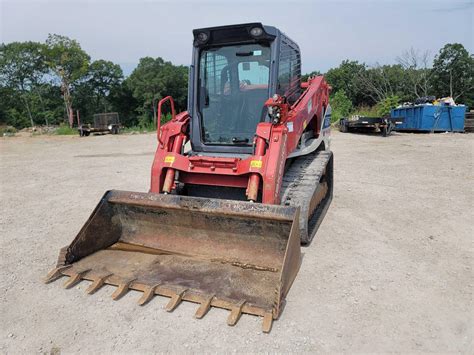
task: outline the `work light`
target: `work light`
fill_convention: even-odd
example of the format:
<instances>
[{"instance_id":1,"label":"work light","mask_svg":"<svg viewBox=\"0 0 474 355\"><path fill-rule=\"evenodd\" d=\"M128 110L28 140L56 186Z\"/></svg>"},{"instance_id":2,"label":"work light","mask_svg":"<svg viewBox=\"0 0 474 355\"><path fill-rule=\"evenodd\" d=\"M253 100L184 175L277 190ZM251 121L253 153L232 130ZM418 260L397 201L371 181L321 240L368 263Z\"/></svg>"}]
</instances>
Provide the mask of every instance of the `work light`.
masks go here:
<instances>
[{"instance_id":1,"label":"work light","mask_svg":"<svg viewBox=\"0 0 474 355\"><path fill-rule=\"evenodd\" d=\"M254 37L258 37L262 35L263 33L263 29L259 27L255 27L250 30L250 34Z\"/></svg>"},{"instance_id":2,"label":"work light","mask_svg":"<svg viewBox=\"0 0 474 355\"><path fill-rule=\"evenodd\" d=\"M197 37L197 38L199 42L204 43L208 40L208 34L204 32L200 32Z\"/></svg>"}]
</instances>

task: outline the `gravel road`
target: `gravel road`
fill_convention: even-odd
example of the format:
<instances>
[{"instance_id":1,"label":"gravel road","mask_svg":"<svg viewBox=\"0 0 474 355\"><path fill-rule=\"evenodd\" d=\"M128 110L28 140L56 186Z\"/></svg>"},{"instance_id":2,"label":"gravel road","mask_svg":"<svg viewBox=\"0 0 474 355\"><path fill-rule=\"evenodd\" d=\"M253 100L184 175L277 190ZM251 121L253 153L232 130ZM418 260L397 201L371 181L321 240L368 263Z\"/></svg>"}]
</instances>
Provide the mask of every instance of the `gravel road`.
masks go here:
<instances>
[{"instance_id":1,"label":"gravel road","mask_svg":"<svg viewBox=\"0 0 474 355\"><path fill-rule=\"evenodd\" d=\"M335 193L333 202L311 246L305 249L302 267L288 296L285 310L270 334L261 334L261 318L244 315L235 327L226 326L227 311L213 308L201 321L192 318L197 306L184 301L172 314L163 309L169 299L157 296L144 308L135 304L141 294L132 291L119 301L113 301L110 296L114 288L106 286L91 296L85 294L86 281L71 289L63 289L61 280L45 286L41 280L54 265L60 248L70 243L105 191L112 188L147 192L156 139L154 134L143 135L93 136L87 138L45 136L0 138L1 203L0 234L0 353L89 353L220 352L452 352L473 353L473 200L473 169L474 135L460 134L396 134L388 138L372 135L343 134L334 132L332 146L335 156Z\"/></svg>"}]
</instances>

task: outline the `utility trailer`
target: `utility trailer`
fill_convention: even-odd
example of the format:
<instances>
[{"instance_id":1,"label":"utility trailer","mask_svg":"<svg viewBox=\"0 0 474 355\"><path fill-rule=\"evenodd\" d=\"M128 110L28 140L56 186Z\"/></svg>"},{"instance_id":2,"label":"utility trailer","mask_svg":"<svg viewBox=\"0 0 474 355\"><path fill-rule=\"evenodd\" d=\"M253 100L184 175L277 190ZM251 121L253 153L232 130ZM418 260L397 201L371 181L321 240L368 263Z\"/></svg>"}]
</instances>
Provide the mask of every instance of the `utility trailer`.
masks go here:
<instances>
[{"instance_id":1,"label":"utility trailer","mask_svg":"<svg viewBox=\"0 0 474 355\"><path fill-rule=\"evenodd\" d=\"M341 118L339 122L339 130L344 133L351 132L357 132L380 131L383 137L388 137L398 124L399 125L403 123L404 119L403 117L370 117L360 116L356 115L349 118Z\"/></svg>"},{"instance_id":2,"label":"utility trailer","mask_svg":"<svg viewBox=\"0 0 474 355\"><path fill-rule=\"evenodd\" d=\"M79 126L78 131L80 136L88 136L92 133L105 133L118 134L120 130L121 126L118 113L116 112L109 113L105 113L93 114L94 121L93 125L89 124L81 125Z\"/></svg>"}]
</instances>

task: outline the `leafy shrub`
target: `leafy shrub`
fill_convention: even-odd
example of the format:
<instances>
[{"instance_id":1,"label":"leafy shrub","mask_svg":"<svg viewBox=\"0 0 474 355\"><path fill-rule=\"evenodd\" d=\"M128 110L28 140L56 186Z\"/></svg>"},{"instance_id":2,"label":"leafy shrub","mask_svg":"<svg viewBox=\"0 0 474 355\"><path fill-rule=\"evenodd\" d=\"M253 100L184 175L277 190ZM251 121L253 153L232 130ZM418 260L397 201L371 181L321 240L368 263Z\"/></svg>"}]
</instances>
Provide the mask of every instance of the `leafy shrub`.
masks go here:
<instances>
[{"instance_id":1,"label":"leafy shrub","mask_svg":"<svg viewBox=\"0 0 474 355\"><path fill-rule=\"evenodd\" d=\"M123 129L122 128L122 132L127 133L131 133L135 132L140 133L152 132L156 131L156 126L152 119L146 114L139 116L138 125L127 127ZM166 114L162 114L161 122L161 126L162 125L170 121L172 117L170 112Z\"/></svg>"},{"instance_id":2,"label":"leafy shrub","mask_svg":"<svg viewBox=\"0 0 474 355\"><path fill-rule=\"evenodd\" d=\"M389 115L391 109L397 107L400 101L399 97L395 95L391 95L393 96L389 96L376 104L376 108L378 116L382 116Z\"/></svg>"},{"instance_id":3,"label":"leafy shrub","mask_svg":"<svg viewBox=\"0 0 474 355\"><path fill-rule=\"evenodd\" d=\"M343 89L337 91L330 100L331 108L332 108L331 121L335 122L339 121L342 117L347 117L350 113L352 109L352 102L348 97Z\"/></svg>"},{"instance_id":4,"label":"leafy shrub","mask_svg":"<svg viewBox=\"0 0 474 355\"><path fill-rule=\"evenodd\" d=\"M377 107L375 106L361 106L357 108L351 113L354 115L362 116L367 117L376 117L378 116Z\"/></svg>"},{"instance_id":5,"label":"leafy shrub","mask_svg":"<svg viewBox=\"0 0 474 355\"><path fill-rule=\"evenodd\" d=\"M77 129L71 128L67 125L66 124L62 124L55 130L55 134L58 135L73 135L78 134L78 133Z\"/></svg>"}]
</instances>

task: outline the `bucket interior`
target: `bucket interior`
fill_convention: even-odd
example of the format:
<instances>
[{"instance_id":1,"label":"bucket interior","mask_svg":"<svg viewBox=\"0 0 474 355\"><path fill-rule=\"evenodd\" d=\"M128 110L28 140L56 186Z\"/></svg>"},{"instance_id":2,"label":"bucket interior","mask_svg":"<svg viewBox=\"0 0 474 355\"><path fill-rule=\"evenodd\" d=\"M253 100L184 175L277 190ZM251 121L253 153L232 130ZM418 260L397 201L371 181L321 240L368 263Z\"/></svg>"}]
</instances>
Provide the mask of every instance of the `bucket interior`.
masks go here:
<instances>
[{"instance_id":1,"label":"bucket interior","mask_svg":"<svg viewBox=\"0 0 474 355\"><path fill-rule=\"evenodd\" d=\"M118 285L134 283L137 289L154 286L180 294L185 293L191 298L219 300L224 306L246 305L247 312L261 315L266 312L271 312L275 318L279 313L280 304L298 270L300 259L298 225L298 210L292 207L252 204L246 202L163 195L134 193L121 191L110 191L105 195L75 239L66 250L58 265L72 265L62 273L69 276L81 275L82 279L97 280L101 278L107 283Z\"/></svg>"}]
</instances>

